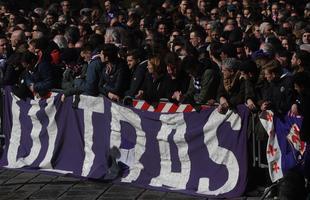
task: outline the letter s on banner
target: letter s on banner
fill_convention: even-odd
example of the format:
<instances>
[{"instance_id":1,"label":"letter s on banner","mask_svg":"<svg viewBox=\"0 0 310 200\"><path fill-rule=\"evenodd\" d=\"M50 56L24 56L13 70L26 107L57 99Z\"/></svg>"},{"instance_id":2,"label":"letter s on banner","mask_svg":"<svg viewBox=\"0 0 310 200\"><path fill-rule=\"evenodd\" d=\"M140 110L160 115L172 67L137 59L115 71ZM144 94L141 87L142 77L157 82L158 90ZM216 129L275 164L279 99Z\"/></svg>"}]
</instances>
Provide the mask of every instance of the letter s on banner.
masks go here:
<instances>
[{"instance_id":1,"label":"letter s on banner","mask_svg":"<svg viewBox=\"0 0 310 200\"><path fill-rule=\"evenodd\" d=\"M219 113L216 109L212 113L209 118L213 120L208 120L203 129L204 133L204 142L208 150L210 157L215 163L225 165L228 171L228 178L225 184L221 187L215 190L211 191L209 187L209 178L200 178L199 183L198 189L197 193L208 195L217 195L226 193L234 189L237 183L239 174L239 167L238 162L233 152L229 150L219 146L219 143L217 137L217 131L220 125L224 123L225 121L230 122L231 128L236 131L239 131L241 128L241 119L239 115L234 113L230 110L224 115ZM225 157L221 156L225 154Z\"/></svg>"}]
</instances>

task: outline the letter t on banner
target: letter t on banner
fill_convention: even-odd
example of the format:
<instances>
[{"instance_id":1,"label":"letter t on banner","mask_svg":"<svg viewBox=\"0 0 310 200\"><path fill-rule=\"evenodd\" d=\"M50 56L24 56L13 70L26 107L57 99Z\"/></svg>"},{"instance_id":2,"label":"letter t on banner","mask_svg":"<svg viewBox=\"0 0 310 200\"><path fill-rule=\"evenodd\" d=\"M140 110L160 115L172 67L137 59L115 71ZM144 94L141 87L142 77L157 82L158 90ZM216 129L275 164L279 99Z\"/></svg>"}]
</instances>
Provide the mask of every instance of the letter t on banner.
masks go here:
<instances>
[{"instance_id":1,"label":"letter t on banner","mask_svg":"<svg viewBox=\"0 0 310 200\"><path fill-rule=\"evenodd\" d=\"M87 177L90 171L94 161L95 155L92 149L93 143L93 126L92 121L93 123L92 116L93 112L102 113L104 113L104 99L102 98L81 95L80 97L80 101L78 107L78 108L83 109L84 109L84 143L85 141L84 150L85 154L82 171L82 176Z\"/></svg>"}]
</instances>

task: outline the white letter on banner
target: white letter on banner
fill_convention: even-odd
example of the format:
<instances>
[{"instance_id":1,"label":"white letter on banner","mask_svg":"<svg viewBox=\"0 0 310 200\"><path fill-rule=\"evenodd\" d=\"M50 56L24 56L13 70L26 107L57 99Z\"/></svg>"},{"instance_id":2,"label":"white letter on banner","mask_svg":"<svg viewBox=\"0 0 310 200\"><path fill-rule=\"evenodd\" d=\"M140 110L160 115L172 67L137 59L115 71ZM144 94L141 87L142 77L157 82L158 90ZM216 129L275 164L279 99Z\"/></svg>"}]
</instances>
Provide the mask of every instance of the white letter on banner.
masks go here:
<instances>
[{"instance_id":1,"label":"white letter on banner","mask_svg":"<svg viewBox=\"0 0 310 200\"><path fill-rule=\"evenodd\" d=\"M8 149L7 156L8 163L7 167L10 168L19 168L23 166L18 166L17 161L17 157L18 149L20 145L21 135L21 124L19 120L20 114L20 109L18 105L17 106L17 101L19 100L15 95L11 94L12 98L12 106L11 111L12 109L12 127L10 140L8 145Z\"/></svg>"},{"instance_id":2,"label":"white letter on banner","mask_svg":"<svg viewBox=\"0 0 310 200\"><path fill-rule=\"evenodd\" d=\"M160 119L162 123L161 129L157 135L157 139L159 143L161 162L160 175L152 179L150 185L153 186L160 187L164 185L177 189L186 189L186 185L189 179L191 167L191 164L188 153L188 146L185 140L186 127L186 123L184 121L183 113L176 114L161 115ZM171 134L172 130L176 130L173 140L178 148L178 155L180 160L181 166L181 173L176 172L172 172L171 168L172 164L171 160L170 145L168 141L168 136Z\"/></svg>"},{"instance_id":3,"label":"white letter on banner","mask_svg":"<svg viewBox=\"0 0 310 200\"><path fill-rule=\"evenodd\" d=\"M136 180L139 176L142 169L144 168L140 160L144 152L145 152L146 136L145 132L142 130L141 121L140 117L135 113L131 110L125 107L120 106L114 103L112 103L111 108L111 113L112 117L111 124L111 128L110 147L115 147L119 148L121 144L121 128L120 121L124 121L127 122L135 128L136 134L137 135L136 140L136 144L134 148L134 161L132 166L129 166L129 173L126 177L121 180L123 182L131 182Z\"/></svg>"},{"instance_id":4,"label":"white letter on banner","mask_svg":"<svg viewBox=\"0 0 310 200\"><path fill-rule=\"evenodd\" d=\"M45 113L47 114L49 121L49 123L47 127L47 131L49 139L48 142L48 148L45 156L43 160L40 164L39 167L41 168L48 169L52 169L51 160L54 152L56 139L58 130L56 122L55 117L57 111L55 106L54 104L55 96L58 94L56 93L52 93L52 97L49 98L45 101L47 101L47 105L45 109Z\"/></svg>"},{"instance_id":5,"label":"white letter on banner","mask_svg":"<svg viewBox=\"0 0 310 200\"><path fill-rule=\"evenodd\" d=\"M51 169L52 169L51 161L54 149L55 142L57 134L57 128L55 120L56 110L54 103L54 98L55 100L56 93L52 93L52 96L46 100L47 104L45 108L45 112L48 117L49 121L49 123L47 127L48 141L48 147L47 152L43 160L39 166L44 168ZM35 100L31 100L31 102L30 102L32 106L28 114L31 118L31 119L33 126L31 134L31 136L33 144L29 155L23 160L21 159L25 164L26 165L31 165L37 158L42 148L40 138L40 134L42 130L42 125L38 118L37 117L37 112L41 109L39 103L41 101Z\"/></svg>"},{"instance_id":6,"label":"white letter on banner","mask_svg":"<svg viewBox=\"0 0 310 200\"><path fill-rule=\"evenodd\" d=\"M221 114L215 109L211 114L208 121L203 128L204 132L204 142L208 150L211 160L220 165L226 165L228 172L228 178L225 184L221 187L215 190L211 191L209 187L209 178L200 178L199 183L198 189L197 193L209 195L217 195L221 194L226 193L234 189L237 183L239 175L239 167L238 162L233 152L229 150L219 146L219 143L217 137L217 133L218 127L226 121L230 123L232 130L237 131L241 130L241 119L239 115L234 113L230 110L225 115ZM227 139L229 139L229 135L227 135Z\"/></svg>"},{"instance_id":7,"label":"white letter on banner","mask_svg":"<svg viewBox=\"0 0 310 200\"><path fill-rule=\"evenodd\" d=\"M93 112L102 113L104 113L104 98L100 97L95 97L91 96L81 95L80 97L80 101L78 107L78 108L83 109L84 109L84 140L85 144L84 145L84 149L85 155L83 164L82 173L81 175L85 177L88 176L94 161L95 155L92 149L93 143L93 129L92 116Z\"/></svg>"},{"instance_id":8,"label":"white letter on banner","mask_svg":"<svg viewBox=\"0 0 310 200\"><path fill-rule=\"evenodd\" d=\"M41 148L40 134L42 130L42 126L41 123L37 117L37 113L40 109L39 101L33 100L30 101L31 107L28 113L28 114L31 119L32 124L33 126L31 131L31 135L32 145L29 155L27 157L18 159L19 166L28 166L32 164L37 158L40 152Z\"/></svg>"}]
</instances>

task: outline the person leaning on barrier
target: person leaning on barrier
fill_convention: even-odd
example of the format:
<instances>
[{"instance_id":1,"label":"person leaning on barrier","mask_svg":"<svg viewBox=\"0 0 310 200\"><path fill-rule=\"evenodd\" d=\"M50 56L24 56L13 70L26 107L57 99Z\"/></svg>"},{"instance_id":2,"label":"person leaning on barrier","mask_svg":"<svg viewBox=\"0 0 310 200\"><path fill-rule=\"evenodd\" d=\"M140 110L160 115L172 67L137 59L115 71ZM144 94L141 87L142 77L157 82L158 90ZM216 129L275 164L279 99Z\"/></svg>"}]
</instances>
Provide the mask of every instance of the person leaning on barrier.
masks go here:
<instances>
[{"instance_id":1,"label":"person leaning on barrier","mask_svg":"<svg viewBox=\"0 0 310 200\"><path fill-rule=\"evenodd\" d=\"M182 71L181 70L180 63L181 61L177 54L170 52L166 54L165 59L165 63L166 69L162 84L164 85L163 89L162 90L162 94L161 98L166 99L171 102L175 102L174 98L173 100L172 98L175 92L177 91L183 93L187 92L186 91L188 86L188 82L186 81L187 75Z\"/></svg>"},{"instance_id":2,"label":"person leaning on barrier","mask_svg":"<svg viewBox=\"0 0 310 200\"><path fill-rule=\"evenodd\" d=\"M139 90L142 86L145 76L147 69L147 61L141 61L139 50L132 50L128 52L126 58L130 73L130 84L128 90L125 91L124 95L129 97L134 98L136 94L137 95Z\"/></svg>"},{"instance_id":3,"label":"person leaning on barrier","mask_svg":"<svg viewBox=\"0 0 310 200\"><path fill-rule=\"evenodd\" d=\"M64 48L61 54L61 61L62 59L64 66L65 64L65 71L64 71L62 80L61 87L63 90L66 90L73 87L74 80L76 76L80 75L81 67L82 66L78 65L79 53L77 50L78 49L70 48L66 48L65 50Z\"/></svg>"},{"instance_id":4,"label":"person leaning on barrier","mask_svg":"<svg viewBox=\"0 0 310 200\"><path fill-rule=\"evenodd\" d=\"M216 90L218 86L219 80L220 78L218 73L210 66L204 65L200 62L199 62L197 58L190 56L184 58L181 64L181 67L191 78L187 92L183 95L180 91L175 92L172 98L175 99L179 102L183 103L198 104L205 104L209 102L214 102L216 95Z\"/></svg>"},{"instance_id":5,"label":"person leaning on barrier","mask_svg":"<svg viewBox=\"0 0 310 200\"><path fill-rule=\"evenodd\" d=\"M30 90L27 85L29 85L28 81L32 79L28 77L33 73L33 71L38 58L37 57L37 56L29 51L27 51L25 52L20 54L20 58L18 59L18 63L19 61L21 66L20 70L20 74L16 77L18 78L18 82L17 83L13 85L12 90L15 95L21 99L25 100L27 98L32 98L35 96L34 95Z\"/></svg>"},{"instance_id":6,"label":"person leaning on barrier","mask_svg":"<svg viewBox=\"0 0 310 200\"><path fill-rule=\"evenodd\" d=\"M264 75L269 84L269 86L267 87L263 96L263 101L260 107L262 111L270 109L277 114L282 115L286 115L294 101L295 98L294 95L292 77L286 73L283 72L283 70L277 62L273 62L273 64L268 66L269 67L264 67Z\"/></svg>"},{"instance_id":7,"label":"person leaning on barrier","mask_svg":"<svg viewBox=\"0 0 310 200\"><path fill-rule=\"evenodd\" d=\"M63 58L67 56L62 54L62 59L67 66L65 71L63 75L62 88L64 90L61 99L62 103L64 101L66 97L74 95L79 95L84 92L83 91L79 86L75 84L75 80L80 80L78 81L85 80L86 78L87 70L88 66L91 61L92 57L92 46L88 43L82 47L80 54L80 59L82 59L81 63L78 63L77 60L79 58L73 57L78 55L75 55L75 51L74 49L72 53L73 53L72 57L68 54L66 55L70 58L65 59Z\"/></svg>"},{"instance_id":8,"label":"person leaning on barrier","mask_svg":"<svg viewBox=\"0 0 310 200\"><path fill-rule=\"evenodd\" d=\"M38 56L38 60L32 72L26 81L29 88L34 95L34 96L39 97L46 97L49 93L52 88L53 88L54 84L55 77L54 76L54 69L51 63L52 62L52 58L50 54L50 52L48 52L49 42L47 38L42 37L42 38L37 39L35 43L35 50Z\"/></svg>"},{"instance_id":9,"label":"person leaning on barrier","mask_svg":"<svg viewBox=\"0 0 310 200\"><path fill-rule=\"evenodd\" d=\"M118 48L113 44L105 44L99 55L101 60L101 61L104 65L103 70L102 68L99 84L99 93L102 94L112 100L115 101L119 102L123 97L124 96L124 92L128 86L129 82L129 78L127 75L129 74L128 69L128 67L124 60L120 59L118 56Z\"/></svg>"},{"instance_id":10,"label":"person leaning on barrier","mask_svg":"<svg viewBox=\"0 0 310 200\"><path fill-rule=\"evenodd\" d=\"M246 94L256 94L252 97L253 99L248 100L247 98L246 104L251 111L255 111L256 109L257 94L254 87L257 82L259 73L259 71L254 61L253 61L249 59L242 61L242 62L239 67L240 75L240 79L243 79L245 82L245 86Z\"/></svg>"},{"instance_id":11,"label":"person leaning on barrier","mask_svg":"<svg viewBox=\"0 0 310 200\"><path fill-rule=\"evenodd\" d=\"M240 72L239 69L240 63L234 58L227 58L222 61L222 79L219 86L217 94L217 98L219 103L218 110L221 113L225 113L229 108L233 108L238 105L246 103L246 104L250 109L254 109L255 105L253 100L254 98L254 91L250 84L247 84L249 80L246 75Z\"/></svg>"},{"instance_id":12,"label":"person leaning on barrier","mask_svg":"<svg viewBox=\"0 0 310 200\"><path fill-rule=\"evenodd\" d=\"M293 79L294 87L298 94L296 100L292 106L290 111L290 115L294 116L298 115L302 115L304 117L300 132L301 140L309 142L310 140L310 129L309 125L310 125L309 119L310 109L310 103L309 105L310 99L310 73L308 72L297 72L293 77Z\"/></svg>"},{"instance_id":13,"label":"person leaning on barrier","mask_svg":"<svg viewBox=\"0 0 310 200\"><path fill-rule=\"evenodd\" d=\"M89 40L92 53L92 56L88 64L86 72L86 77L77 77L74 81L74 86L78 88L82 91L82 93L86 95L97 96L99 93L99 89L98 85L99 81L101 78L101 73L103 68L103 64L100 58L100 50L103 48L99 45L103 43L103 41L101 37L95 34L95 35L91 36L90 40Z\"/></svg>"},{"instance_id":14,"label":"person leaning on barrier","mask_svg":"<svg viewBox=\"0 0 310 200\"><path fill-rule=\"evenodd\" d=\"M150 103L151 104L155 104L159 102L160 98L162 98L165 85L163 85L163 82L165 74L165 68L163 60L162 61L161 56L157 55L149 55L147 69L148 70L145 76L143 84L141 89L136 96L137 99L142 99Z\"/></svg>"}]
</instances>

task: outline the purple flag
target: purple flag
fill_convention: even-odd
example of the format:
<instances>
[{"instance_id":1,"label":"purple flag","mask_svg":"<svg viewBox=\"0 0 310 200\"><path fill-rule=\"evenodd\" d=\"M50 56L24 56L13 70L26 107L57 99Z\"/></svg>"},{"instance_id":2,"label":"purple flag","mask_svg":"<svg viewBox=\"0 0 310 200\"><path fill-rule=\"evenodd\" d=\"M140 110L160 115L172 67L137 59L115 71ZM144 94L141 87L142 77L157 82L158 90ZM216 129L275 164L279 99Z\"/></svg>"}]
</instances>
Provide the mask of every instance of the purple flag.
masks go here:
<instances>
[{"instance_id":1,"label":"purple flag","mask_svg":"<svg viewBox=\"0 0 310 200\"><path fill-rule=\"evenodd\" d=\"M270 176L272 181L274 182L282 178L288 170L297 167L302 171L305 170L304 167L305 156L310 156L306 152L306 146L307 144L300 139L299 131L301 126L302 120L301 116L295 117L289 116L287 115L281 118L273 115L272 111L263 111L260 116L260 120L268 135L269 136L267 146L266 152Z\"/></svg>"}]
</instances>

